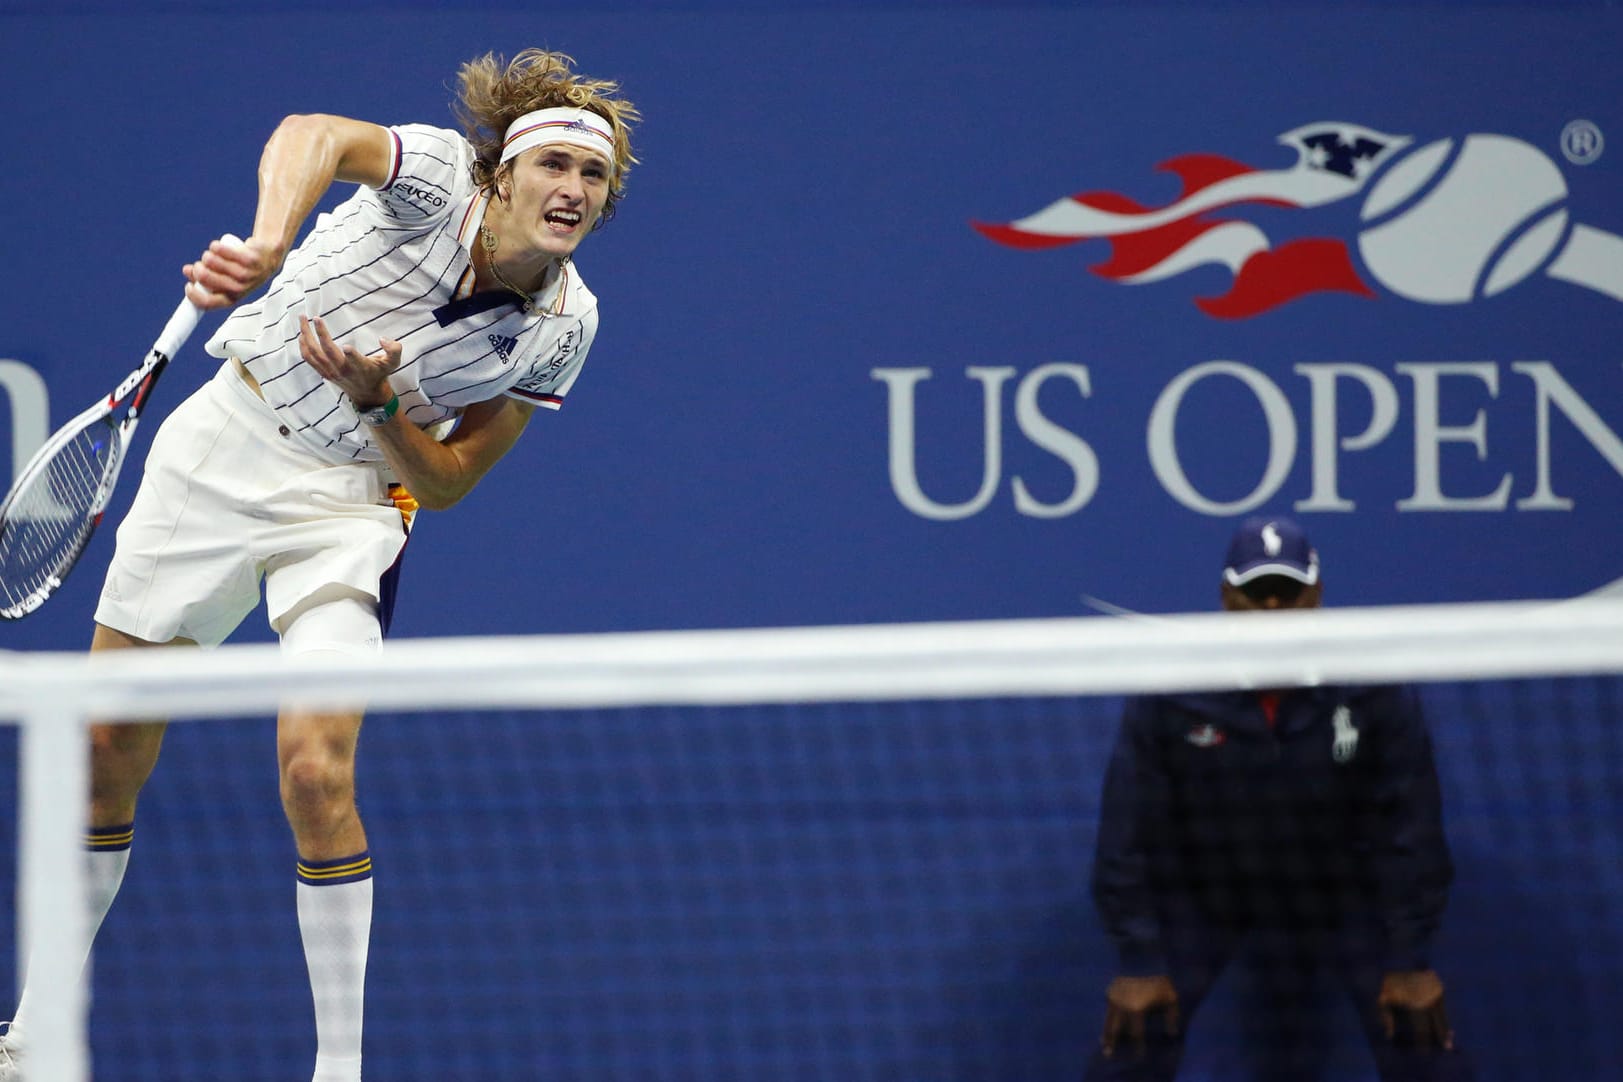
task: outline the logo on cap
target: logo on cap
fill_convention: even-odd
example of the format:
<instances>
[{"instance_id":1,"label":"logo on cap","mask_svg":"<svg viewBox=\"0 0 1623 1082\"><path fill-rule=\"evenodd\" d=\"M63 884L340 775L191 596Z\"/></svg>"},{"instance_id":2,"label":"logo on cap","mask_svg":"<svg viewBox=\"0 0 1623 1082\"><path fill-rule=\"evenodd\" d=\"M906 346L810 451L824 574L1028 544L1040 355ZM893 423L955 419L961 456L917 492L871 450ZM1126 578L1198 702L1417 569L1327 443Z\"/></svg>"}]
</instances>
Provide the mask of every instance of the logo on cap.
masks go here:
<instances>
[{"instance_id":1,"label":"logo on cap","mask_svg":"<svg viewBox=\"0 0 1623 1082\"><path fill-rule=\"evenodd\" d=\"M1288 518L1255 516L1242 522L1233 536L1225 562L1224 578L1231 586L1242 586L1255 579L1268 575L1282 575L1309 586L1318 581L1318 556L1299 524Z\"/></svg>"}]
</instances>

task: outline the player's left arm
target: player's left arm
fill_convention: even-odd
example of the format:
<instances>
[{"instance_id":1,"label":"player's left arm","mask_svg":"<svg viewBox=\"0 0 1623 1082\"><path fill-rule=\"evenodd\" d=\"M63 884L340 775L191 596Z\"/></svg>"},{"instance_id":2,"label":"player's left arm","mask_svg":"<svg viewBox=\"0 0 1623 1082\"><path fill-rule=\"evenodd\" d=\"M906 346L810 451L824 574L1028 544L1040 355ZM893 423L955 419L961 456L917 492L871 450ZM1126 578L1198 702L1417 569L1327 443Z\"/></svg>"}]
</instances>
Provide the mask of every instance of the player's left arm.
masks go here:
<instances>
[{"instance_id":1,"label":"player's left arm","mask_svg":"<svg viewBox=\"0 0 1623 1082\"><path fill-rule=\"evenodd\" d=\"M1381 900L1390 938L1389 969L1425 969L1427 946L1441 921L1454 871L1444 829L1441 793L1432 745L1418 692L1410 686L1375 690L1365 701L1367 709L1380 715L1374 788L1373 851Z\"/></svg>"},{"instance_id":2,"label":"player's left arm","mask_svg":"<svg viewBox=\"0 0 1623 1082\"><path fill-rule=\"evenodd\" d=\"M1443 982L1430 964L1428 946L1444 911L1453 868L1443 825L1441 794L1431 742L1418 693L1413 687L1392 688L1386 705L1376 785L1377 822L1381 836L1374 840L1380 890L1389 939L1386 968L1377 1003L1389 1039L1396 1035L1400 1018L1405 1022L1409 1038L1422 1046L1454 1047L1454 1036L1446 1011Z\"/></svg>"},{"instance_id":3,"label":"player's left arm","mask_svg":"<svg viewBox=\"0 0 1623 1082\"><path fill-rule=\"evenodd\" d=\"M505 396L468 406L463 413L455 430L441 443L400 415L370 433L400 480L424 508L438 511L452 506L468 494L486 474L514 446L535 410L535 405Z\"/></svg>"},{"instance_id":4,"label":"player's left arm","mask_svg":"<svg viewBox=\"0 0 1623 1082\"><path fill-rule=\"evenodd\" d=\"M536 407L521 400L502 396L466 407L454 432L441 443L399 413L368 432L397 477L424 509L447 509L465 497L516 442ZM402 344L384 339L378 352L369 355L335 342L323 320L301 318L300 350L302 358L362 409L386 404L394 396L387 377L401 364Z\"/></svg>"}]
</instances>

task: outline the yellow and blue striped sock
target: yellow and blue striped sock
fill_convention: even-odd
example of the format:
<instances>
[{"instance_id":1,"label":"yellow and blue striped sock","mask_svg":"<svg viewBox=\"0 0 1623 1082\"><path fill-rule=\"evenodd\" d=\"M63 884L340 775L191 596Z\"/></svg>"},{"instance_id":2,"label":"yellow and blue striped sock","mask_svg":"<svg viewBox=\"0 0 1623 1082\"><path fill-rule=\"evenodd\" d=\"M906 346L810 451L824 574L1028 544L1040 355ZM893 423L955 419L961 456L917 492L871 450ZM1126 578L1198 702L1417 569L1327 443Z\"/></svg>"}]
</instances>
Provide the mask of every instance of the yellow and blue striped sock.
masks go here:
<instances>
[{"instance_id":1,"label":"yellow and blue striped sock","mask_svg":"<svg viewBox=\"0 0 1623 1082\"><path fill-rule=\"evenodd\" d=\"M313 1082L359 1082L365 977L373 899L372 866L368 852L328 861L299 860L297 867L297 899L298 917L315 1008L317 1049Z\"/></svg>"},{"instance_id":2,"label":"yellow and blue striped sock","mask_svg":"<svg viewBox=\"0 0 1623 1082\"><path fill-rule=\"evenodd\" d=\"M84 838L85 852L85 871L84 896L86 911L86 928L85 957L80 959L81 969L88 956L89 949L119 890L126 871L133 842L134 822L119 825L88 828ZM29 1013L29 998L26 985L17 1006L9 1031L14 1038L19 1038Z\"/></svg>"}]
</instances>

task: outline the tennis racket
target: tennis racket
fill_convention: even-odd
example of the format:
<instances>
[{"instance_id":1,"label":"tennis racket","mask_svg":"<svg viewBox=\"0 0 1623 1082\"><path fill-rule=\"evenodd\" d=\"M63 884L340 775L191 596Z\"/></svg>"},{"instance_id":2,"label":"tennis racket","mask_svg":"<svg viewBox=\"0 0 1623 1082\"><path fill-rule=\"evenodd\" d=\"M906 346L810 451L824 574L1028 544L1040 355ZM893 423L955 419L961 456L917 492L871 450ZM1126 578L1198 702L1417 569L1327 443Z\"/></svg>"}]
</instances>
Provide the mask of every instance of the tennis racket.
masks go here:
<instances>
[{"instance_id":1,"label":"tennis racket","mask_svg":"<svg viewBox=\"0 0 1623 1082\"><path fill-rule=\"evenodd\" d=\"M57 430L23 468L0 508L0 618L18 620L39 608L59 586L82 554L109 503L136 425L165 367L195 329L204 311L187 299L176 309L144 361L106 397Z\"/></svg>"}]
</instances>

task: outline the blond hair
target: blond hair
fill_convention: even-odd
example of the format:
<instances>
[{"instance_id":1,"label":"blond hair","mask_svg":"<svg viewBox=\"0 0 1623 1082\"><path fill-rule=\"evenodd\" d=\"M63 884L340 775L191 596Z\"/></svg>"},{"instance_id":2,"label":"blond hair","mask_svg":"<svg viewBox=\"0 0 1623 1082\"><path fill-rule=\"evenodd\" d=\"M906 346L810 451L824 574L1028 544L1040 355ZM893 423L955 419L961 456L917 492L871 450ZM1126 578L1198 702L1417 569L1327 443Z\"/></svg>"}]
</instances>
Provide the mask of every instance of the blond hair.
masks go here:
<instances>
[{"instance_id":1,"label":"blond hair","mask_svg":"<svg viewBox=\"0 0 1623 1082\"><path fill-rule=\"evenodd\" d=\"M616 82L586 78L573 70L574 58L562 53L529 47L507 60L492 52L465 63L458 72L459 96L453 108L476 152L474 179L486 192L494 189L497 176L506 168L499 160L507 127L520 116L542 108L569 107L587 109L603 117L611 127L614 139L613 174L599 225L611 218L625 190L625 178L636 160L630 148L630 125L642 118L634 105L618 95L619 86Z\"/></svg>"}]
</instances>

